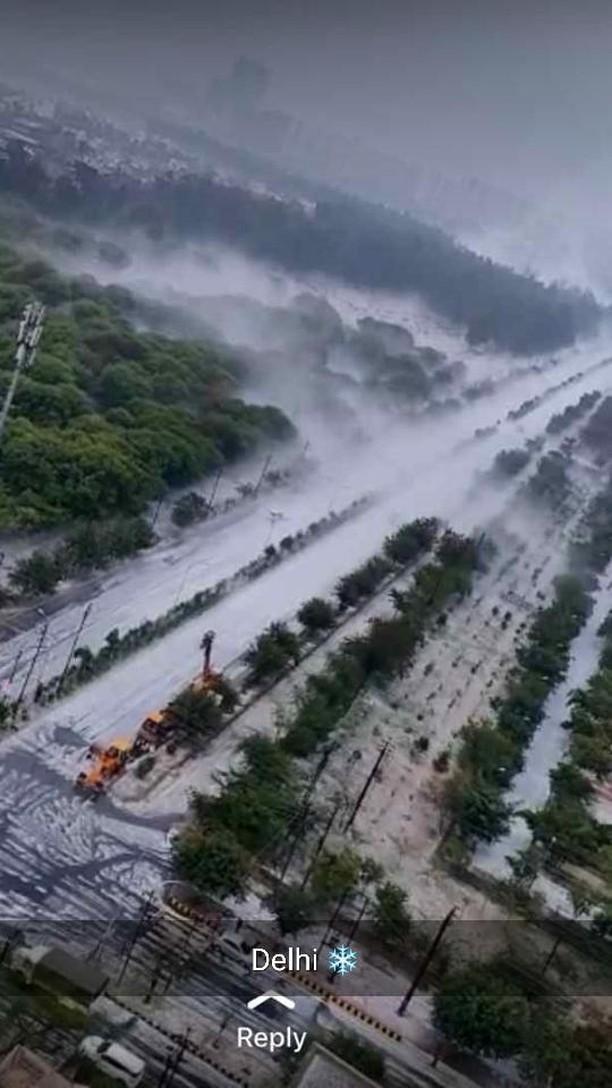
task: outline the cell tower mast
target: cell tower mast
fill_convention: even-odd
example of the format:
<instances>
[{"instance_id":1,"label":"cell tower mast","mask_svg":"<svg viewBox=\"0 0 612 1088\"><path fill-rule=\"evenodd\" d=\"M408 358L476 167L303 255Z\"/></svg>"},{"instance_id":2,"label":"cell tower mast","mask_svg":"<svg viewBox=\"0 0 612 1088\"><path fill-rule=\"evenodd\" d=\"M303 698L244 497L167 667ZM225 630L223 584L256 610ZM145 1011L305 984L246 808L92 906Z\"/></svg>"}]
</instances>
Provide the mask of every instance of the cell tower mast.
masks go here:
<instances>
[{"instance_id":1,"label":"cell tower mast","mask_svg":"<svg viewBox=\"0 0 612 1088\"><path fill-rule=\"evenodd\" d=\"M37 347L42 333L45 309L40 303L30 303L24 309L22 319L19 325L17 336L17 344L12 378L6 393L0 415L0 442L2 441L4 430L21 372L31 367L35 359Z\"/></svg>"}]
</instances>

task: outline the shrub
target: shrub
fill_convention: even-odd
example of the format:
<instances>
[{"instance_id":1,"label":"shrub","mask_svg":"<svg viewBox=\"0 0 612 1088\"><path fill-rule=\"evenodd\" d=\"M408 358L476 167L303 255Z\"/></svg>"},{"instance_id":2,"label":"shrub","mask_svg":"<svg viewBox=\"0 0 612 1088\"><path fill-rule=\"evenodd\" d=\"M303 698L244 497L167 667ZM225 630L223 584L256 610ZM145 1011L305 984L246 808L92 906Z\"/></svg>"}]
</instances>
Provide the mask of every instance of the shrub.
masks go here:
<instances>
[{"instance_id":1,"label":"shrub","mask_svg":"<svg viewBox=\"0 0 612 1088\"><path fill-rule=\"evenodd\" d=\"M310 635L315 635L322 631L330 630L335 624L336 615L331 604L322 598L318 597L313 597L303 604L297 614L297 618Z\"/></svg>"}]
</instances>

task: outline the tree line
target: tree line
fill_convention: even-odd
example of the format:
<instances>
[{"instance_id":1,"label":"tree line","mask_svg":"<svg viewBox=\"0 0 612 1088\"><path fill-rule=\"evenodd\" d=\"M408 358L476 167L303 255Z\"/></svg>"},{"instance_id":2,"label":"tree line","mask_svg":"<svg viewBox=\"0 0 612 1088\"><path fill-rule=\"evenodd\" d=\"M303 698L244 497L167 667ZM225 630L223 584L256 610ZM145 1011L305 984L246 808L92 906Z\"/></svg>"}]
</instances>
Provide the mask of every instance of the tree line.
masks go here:
<instances>
[{"instance_id":1,"label":"tree line","mask_svg":"<svg viewBox=\"0 0 612 1088\"><path fill-rule=\"evenodd\" d=\"M96 678L132 654L161 639L182 624L205 612L242 584L257 579L291 555L301 551L312 542L341 525L364 509L369 500L363 497L355 500L339 512L333 511L294 534L287 534L278 545L268 545L261 554L237 570L233 575L197 592L189 598L176 604L153 620L148 619L122 633L116 628L109 631L102 646L95 652L85 645L76 650L73 661L60 673L37 685L33 701L44 704L55 701Z\"/></svg>"},{"instance_id":2,"label":"tree line","mask_svg":"<svg viewBox=\"0 0 612 1088\"><path fill-rule=\"evenodd\" d=\"M282 735L275 742L259 736L249 739L240 768L230 772L221 791L213 797L196 792L192 801L189 825L176 842L175 865L178 873L209 894L220 898L243 891L254 864L272 856L299 815L302 772L298 761L310 758L333 733L364 686L376 679L383 683L409 666L432 621L444 622L443 608L454 598L470 592L472 576L481 561L481 552L476 542L447 530L440 539L433 560L416 571L410 590L393 594L397 613L391 618L373 620L364 634L348 639L329 658L323 671L310 677L297 697L294 713L284 721ZM429 550L423 535L422 553Z\"/></svg>"},{"instance_id":3,"label":"tree line","mask_svg":"<svg viewBox=\"0 0 612 1088\"><path fill-rule=\"evenodd\" d=\"M447 1046L442 1048L441 1057L451 1044L490 1059L515 1059L523 1082L536 1088L606 1088L612 1081L612 1043L608 1026L576 1017L563 999L548 995L527 982L521 972L521 965L498 961L475 962L448 972L433 997L434 1024L447 1040Z\"/></svg>"},{"instance_id":4,"label":"tree line","mask_svg":"<svg viewBox=\"0 0 612 1088\"><path fill-rule=\"evenodd\" d=\"M492 701L496 719L482 723L471 722L464 728L455 773L447 784L446 801L456 835L471 847L477 840L494 841L507 831L512 810L503 797L514 776L521 770L524 752L543 717L547 698L564 676L568 667L571 644L586 620L593 603L580 580L568 574L556 579L554 599L551 604L537 613L524 644L517 653L517 667L512 673L503 697Z\"/></svg>"},{"instance_id":5,"label":"tree line","mask_svg":"<svg viewBox=\"0 0 612 1088\"><path fill-rule=\"evenodd\" d=\"M597 327L600 311L592 296L557 284L547 285L466 250L442 231L399 212L340 194L319 201L307 209L300 201L285 201L217 180L214 176L169 173L143 181L120 171L103 174L79 160L63 175L52 178L46 171L41 157L29 155L16 142L10 143L0 164L0 190L17 194L48 214L121 227L140 227L157 241L167 237L211 238L239 248L257 258L277 264L294 273L323 272L363 287L419 293L434 310L465 328L470 344L494 343L519 355L558 349Z\"/></svg>"},{"instance_id":6,"label":"tree line","mask_svg":"<svg viewBox=\"0 0 612 1088\"><path fill-rule=\"evenodd\" d=\"M598 630L603 642L597 670L584 687L570 695L571 712L566 725L570 735L569 749L566 756L550 774L550 795L543 808L526 814L535 842L541 848L546 862L560 864L565 862L596 869L608 880L612 875L612 828L598 821L592 811L596 783L605 781L612 772L612 612Z\"/></svg>"},{"instance_id":7,"label":"tree line","mask_svg":"<svg viewBox=\"0 0 612 1088\"><path fill-rule=\"evenodd\" d=\"M511 674L503 698L492 700L495 719L481 723L470 723L464 730L455 773L448 784L446 802L459 837L470 846L478 840L493 841L505 833L512 813L504 797L512 779L522 768L523 754L542 718L546 699L566 674L572 642L582 628L593 606L592 592L596 575L603 571L612 557L612 483L612 479L590 503L568 548L569 573L556 579L554 599L549 606L538 611L524 643L518 650L516 667ZM560 768L560 784L567 779L565 770ZM571 805L568 809L568 824L571 820Z\"/></svg>"},{"instance_id":8,"label":"tree line","mask_svg":"<svg viewBox=\"0 0 612 1088\"><path fill-rule=\"evenodd\" d=\"M297 614L305 639L316 639L336 626L349 608L355 608L377 592L386 578L405 568L432 547L439 530L439 524L436 518L421 518L405 524L384 540L382 554L374 556L337 581L334 591L334 602L316 596L304 602ZM247 649L245 660L249 667L246 685L251 686L279 675L286 669L299 661L303 647L302 640L286 623L274 622L259 635Z\"/></svg>"},{"instance_id":9,"label":"tree line","mask_svg":"<svg viewBox=\"0 0 612 1088\"><path fill-rule=\"evenodd\" d=\"M0 396L4 396L12 372L16 329L24 305L35 297L49 308L35 365L21 377L0 453L0 528L39 528L141 513L148 502L175 486L182 486L253 451L263 441L288 439L295 433L290 421L275 407L244 404L237 396L237 365L230 355L209 343L172 339L156 333L137 331L128 318L134 299L123 289L99 287L91 278L71 279L59 275L43 261L19 256L13 249L0 244Z\"/></svg>"}]
</instances>

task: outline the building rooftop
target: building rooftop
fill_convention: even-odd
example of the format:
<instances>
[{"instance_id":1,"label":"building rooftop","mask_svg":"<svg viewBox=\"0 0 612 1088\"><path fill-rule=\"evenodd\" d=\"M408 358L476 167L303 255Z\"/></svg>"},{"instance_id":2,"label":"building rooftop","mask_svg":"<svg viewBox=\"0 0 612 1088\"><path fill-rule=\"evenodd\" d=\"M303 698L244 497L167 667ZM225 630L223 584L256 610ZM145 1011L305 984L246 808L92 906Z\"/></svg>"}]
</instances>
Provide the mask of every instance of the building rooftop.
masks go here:
<instances>
[{"instance_id":1,"label":"building rooftop","mask_svg":"<svg viewBox=\"0 0 612 1088\"><path fill-rule=\"evenodd\" d=\"M56 1070L43 1058L26 1047L18 1044L0 1062L0 1088L81 1088L69 1080Z\"/></svg>"},{"instance_id":2,"label":"building rooftop","mask_svg":"<svg viewBox=\"0 0 612 1088\"><path fill-rule=\"evenodd\" d=\"M307 1055L299 1069L296 1077L291 1083L291 1088L349 1088L380 1088L380 1085L358 1071L323 1047L315 1043L309 1050Z\"/></svg>"}]
</instances>

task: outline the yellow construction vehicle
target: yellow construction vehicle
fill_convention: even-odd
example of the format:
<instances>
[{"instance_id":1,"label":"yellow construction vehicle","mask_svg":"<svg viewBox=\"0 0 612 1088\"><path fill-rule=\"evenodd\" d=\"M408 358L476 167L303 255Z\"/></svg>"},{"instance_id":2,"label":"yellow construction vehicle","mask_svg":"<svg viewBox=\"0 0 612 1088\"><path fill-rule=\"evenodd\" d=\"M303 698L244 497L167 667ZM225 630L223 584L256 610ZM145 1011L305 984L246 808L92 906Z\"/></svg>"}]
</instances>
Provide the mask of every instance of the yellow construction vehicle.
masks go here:
<instances>
[{"instance_id":1,"label":"yellow construction vehicle","mask_svg":"<svg viewBox=\"0 0 612 1088\"><path fill-rule=\"evenodd\" d=\"M118 738L105 748L93 743L88 750L87 758L90 762L90 766L78 774L75 784L77 788L86 793L95 796L104 792L107 783L119 774L130 756L133 746L133 742L126 738Z\"/></svg>"},{"instance_id":2,"label":"yellow construction vehicle","mask_svg":"<svg viewBox=\"0 0 612 1088\"><path fill-rule=\"evenodd\" d=\"M180 723L171 709L167 707L159 711L152 712L142 723L133 739L120 738L104 748L96 744L91 744L87 757L90 762L88 767L77 775L74 786L85 794L94 797L104 792L108 784L122 772L127 763L171 740ZM213 669L211 665L212 646L215 638L215 631L207 630L202 638L200 648L203 652L203 667L190 686L193 691L207 693L221 701L226 695L226 690L229 686L224 680L223 674Z\"/></svg>"},{"instance_id":3,"label":"yellow construction vehicle","mask_svg":"<svg viewBox=\"0 0 612 1088\"><path fill-rule=\"evenodd\" d=\"M223 674L213 669L211 663L212 646L215 638L215 631L209 630L205 632L200 644L200 648L203 652L203 665L201 673L196 677L191 686L194 691L201 691L213 695L217 693L223 681Z\"/></svg>"}]
</instances>

